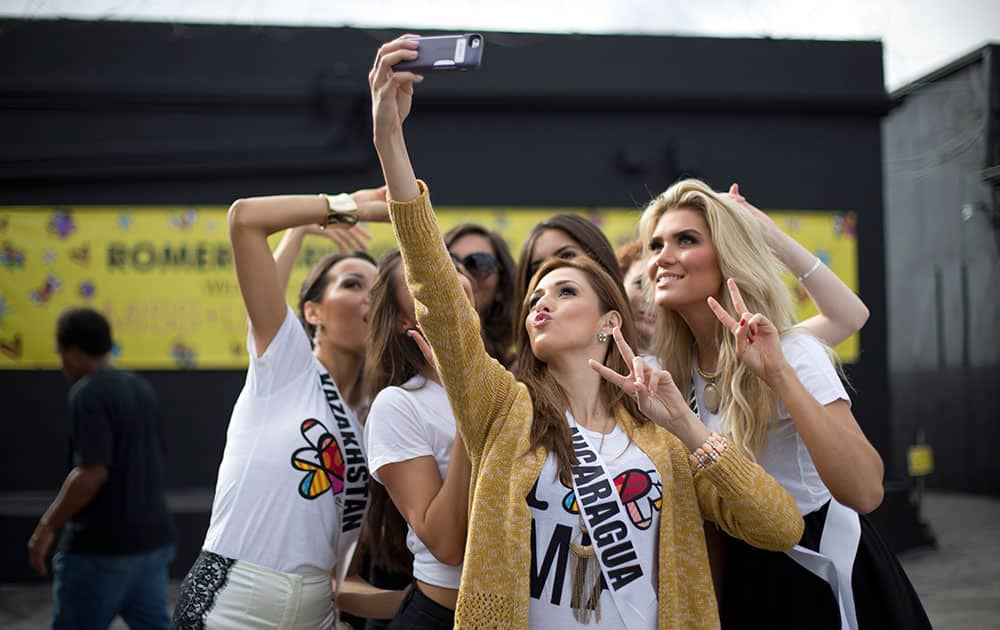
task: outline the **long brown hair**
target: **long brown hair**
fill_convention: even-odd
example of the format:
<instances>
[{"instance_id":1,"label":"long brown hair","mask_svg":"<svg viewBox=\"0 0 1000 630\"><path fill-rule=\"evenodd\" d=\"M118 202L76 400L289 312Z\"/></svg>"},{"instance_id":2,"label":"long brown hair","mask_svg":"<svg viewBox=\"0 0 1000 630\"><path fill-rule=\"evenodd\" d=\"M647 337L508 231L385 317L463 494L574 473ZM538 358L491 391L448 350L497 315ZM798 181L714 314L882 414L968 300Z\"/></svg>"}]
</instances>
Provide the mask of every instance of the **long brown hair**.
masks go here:
<instances>
[{"instance_id":1,"label":"long brown hair","mask_svg":"<svg viewBox=\"0 0 1000 630\"><path fill-rule=\"evenodd\" d=\"M515 275L514 300L523 300L529 292L529 286L536 271L531 262L531 253L538 238L546 230L555 229L564 233L579 245L588 257L599 264L619 285L623 284L623 274L617 261L613 247L604 234L596 225L584 218L573 214L557 214L536 224L523 244ZM515 320L513 326L515 331L523 325L523 320Z\"/></svg>"},{"instance_id":2,"label":"long brown hair","mask_svg":"<svg viewBox=\"0 0 1000 630\"><path fill-rule=\"evenodd\" d=\"M453 243L465 235L474 234L487 239L493 248L498 265L498 280L496 290L497 298L482 318L483 339L488 353L503 364L507 366L507 358L513 338L512 317L515 303L514 288L515 266L506 241L497 233L477 224L464 223L453 227L444 236L445 245L450 249Z\"/></svg>"},{"instance_id":3,"label":"long brown hair","mask_svg":"<svg viewBox=\"0 0 1000 630\"><path fill-rule=\"evenodd\" d=\"M387 386L401 386L424 369L426 362L416 343L405 333L397 332L396 319L400 309L396 299L396 272L403 264L398 248L387 252L379 261L377 273L370 292L369 324L364 375L364 380L367 396L372 399ZM378 568L397 573L411 573L413 557L406 545L407 524L382 484L369 478L369 506L360 537L360 546L369 553L372 561Z\"/></svg>"},{"instance_id":4,"label":"long brown hair","mask_svg":"<svg viewBox=\"0 0 1000 630\"><path fill-rule=\"evenodd\" d=\"M570 404L565 392L548 370L547 364L538 359L532 352L524 323L530 310L529 296L543 277L556 269L571 268L583 272L597 296L601 314L614 310L619 312L622 322L619 330L630 347L635 348L638 337L629 303L624 293L620 279L613 278L600 264L588 258L579 257L571 259L551 259L545 262L532 278L520 307L520 325L516 328L515 339L517 354L516 368L519 380L526 385L531 396L534 414L531 427L531 450L540 446L555 455L560 477L567 482L570 478L571 468L576 462L565 417ZM609 406L612 418L620 407L624 408L638 424L649 422L640 411L634 399L626 395L615 385L601 378L599 399ZM610 339L602 363L621 374L627 374L630 368Z\"/></svg>"}]
</instances>

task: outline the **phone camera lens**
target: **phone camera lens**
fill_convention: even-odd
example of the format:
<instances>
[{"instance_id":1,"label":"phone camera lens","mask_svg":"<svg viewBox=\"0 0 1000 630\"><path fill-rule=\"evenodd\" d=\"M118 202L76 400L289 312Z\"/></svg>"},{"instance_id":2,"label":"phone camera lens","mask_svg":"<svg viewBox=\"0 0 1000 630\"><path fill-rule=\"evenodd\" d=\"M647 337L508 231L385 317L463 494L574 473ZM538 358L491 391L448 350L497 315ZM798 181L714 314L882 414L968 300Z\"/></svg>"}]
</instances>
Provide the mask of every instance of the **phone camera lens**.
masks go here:
<instances>
[{"instance_id":1,"label":"phone camera lens","mask_svg":"<svg viewBox=\"0 0 1000 630\"><path fill-rule=\"evenodd\" d=\"M475 36L470 39L470 44L471 48L478 48L480 45L481 39L477 36Z\"/></svg>"}]
</instances>

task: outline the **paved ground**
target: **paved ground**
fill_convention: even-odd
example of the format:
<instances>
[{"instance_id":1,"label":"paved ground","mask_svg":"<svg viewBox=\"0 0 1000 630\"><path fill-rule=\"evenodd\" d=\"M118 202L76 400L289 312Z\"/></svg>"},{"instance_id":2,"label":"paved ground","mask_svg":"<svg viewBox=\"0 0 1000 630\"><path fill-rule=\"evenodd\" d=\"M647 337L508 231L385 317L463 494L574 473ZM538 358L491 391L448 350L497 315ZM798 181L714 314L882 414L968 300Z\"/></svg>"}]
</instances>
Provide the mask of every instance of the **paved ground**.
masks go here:
<instances>
[{"instance_id":1,"label":"paved ground","mask_svg":"<svg viewBox=\"0 0 1000 630\"><path fill-rule=\"evenodd\" d=\"M927 495L923 507L923 517L930 525L938 540L938 549L908 553L900 559L924 604L934 627L939 630L962 629L1000 629L1000 535L1000 499L958 494L931 493ZM50 591L48 586L22 586L0 585L0 628L12 630L32 630L46 628L49 621ZM115 630L127 627L119 620L112 626ZM171 589L172 604L178 584L174 582Z\"/></svg>"}]
</instances>

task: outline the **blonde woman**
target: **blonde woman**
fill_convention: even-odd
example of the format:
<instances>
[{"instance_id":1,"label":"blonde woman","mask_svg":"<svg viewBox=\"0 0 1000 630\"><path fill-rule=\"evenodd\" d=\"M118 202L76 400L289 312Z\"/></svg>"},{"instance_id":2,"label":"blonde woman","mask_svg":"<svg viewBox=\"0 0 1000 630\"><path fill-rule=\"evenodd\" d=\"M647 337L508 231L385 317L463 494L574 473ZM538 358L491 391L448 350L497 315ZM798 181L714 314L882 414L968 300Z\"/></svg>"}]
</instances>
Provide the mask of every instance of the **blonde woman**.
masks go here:
<instances>
[{"instance_id":1,"label":"blonde woman","mask_svg":"<svg viewBox=\"0 0 1000 630\"><path fill-rule=\"evenodd\" d=\"M782 231L768 215L751 204L741 194L738 184L732 183L727 195L748 211L762 230L767 247L800 283L801 287L814 303L819 313L798 324L832 348L860 330L868 320L869 310L862 300L831 270L817 257L788 234ZM634 312L641 339L640 345L644 352L653 336L656 326L656 307L651 301L651 294L646 277L646 267L641 238L621 246L616 255L624 277L624 285Z\"/></svg>"},{"instance_id":2,"label":"blonde woman","mask_svg":"<svg viewBox=\"0 0 1000 630\"><path fill-rule=\"evenodd\" d=\"M619 281L585 257L548 261L534 275L522 304L516 336L520 382L487 354L478 332L479 318L465 297L444 246L425 186L414 177L402 131L418 75L391 70L394 63L415 58L419 42L404 37L381 47L369 77L372 92L375 141L391 199L390 210L420 325L438 360L438 370L472 465L471 513L455 619L456 628L505 627L714 628L719 622L701 524L702 517L715 521L728 532L766 549L788 549L801 535L802 522L789 495L761 469L707 430L687 407L683 396L665 380L648 395L652 377L637 385L627 377L635 335L629 306ZM614 383L604 381L594 368L605 369Z\"/></svg>"},{"instance_id":3,"label":"blonde woman","mask_svg":"<svg viewBox=\"0 0 1000 630\"><path fill-rule=\"evenodd\" d=\"M728 437L731 446L763 466L794 497L807 525L801 544L787 554L762 552L730 540L726 550L722 613L726 627L757 627L771 624L778 609L785 627L927 627L926 614L897 562L865 519L857 516L874 510L882 500L883 462L858 425L827 347L803 328L795 327L790 298L780 279L781 266L769 249L760 225L735 200L716 193L699 180L683 180L649 203L640 223L640 234L648 253L647 275L659 313L653 344L660 362L682 391L693 391L699 415L708 428ZM844 330L820 323L820 331L834 338Z\"/></svg>"}]
</instances>

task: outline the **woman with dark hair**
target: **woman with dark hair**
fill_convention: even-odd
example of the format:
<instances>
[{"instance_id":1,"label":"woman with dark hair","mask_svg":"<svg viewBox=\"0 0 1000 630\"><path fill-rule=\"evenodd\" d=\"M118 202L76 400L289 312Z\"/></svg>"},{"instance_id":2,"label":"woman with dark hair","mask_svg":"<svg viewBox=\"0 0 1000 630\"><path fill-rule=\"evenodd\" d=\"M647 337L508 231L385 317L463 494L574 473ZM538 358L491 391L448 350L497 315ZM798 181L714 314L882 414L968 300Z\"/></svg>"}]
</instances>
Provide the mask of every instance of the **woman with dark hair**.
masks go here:
<instances>
[{"instance_id":1,"label":"woman with dark hair","mask_svg":"<svg viewBox=\"0 0 1000 630\"><path fill-rule=\"evenodd\" d=\"M474 280L475 299L482 326L484 340L488 353L506 366L511 360L509 353L513 338L512 318L515 268L507 243L499 234L476 224L464 223L451 228L444 236L445 242L451 254Z\"/></svg>"},{"instance_id":2,"label":"woman with dark hair","mask_svg":"<svg viewBox=\"0 0 1000 630\"><path fill-rule=\"evenodd\" d=\"M531 279L545 261L553 258L570 259L582 255L598 263L604 270L621 284L622 271L617 261L613 247L604 234L596 225L584 218L573 214L558 214L544 220L535 225L523 244L515 275L515 301L519 302L525 295ZM516 321L515 328L520 324Z\"/></svg>"},{"instance_id":3,"label":"woman with dark hair","mask_svg":"<svg viewBox=\"0 0 1000 630\"><path fill-rule=\"evenodd\" d=\"M371 294L371 316L365 376L366 386L374 397L365 427L365 441L372 478L372 508L365 522L365 538L374 566L399 573L412 571L414 583L388 628L452 628L465 542L470 465L461 440L457 440L454 417L433 362L422 353L414 305L406 284L400 251L392 250L381 259ZM460 274L463 289L471 300L473 290L471 280Z\"/></svg>"},{"instance_id":4,"label":"woman with dark hair","mask_svg":"<svg viewBox=\"0 0 1000 630\"><path fill-rule=\"evenodd\" d=\"M362 371L367 331L368 293L376 267L366 253L328 255L311 269L299 294L298 319L284 298L287 270L275 261L266 238L272 233L298 225L317 224L329 229L349 229L360 220L383 220L387 214L383 188L339 195L296 195L239 199L229 209L229 231L235 269L250 324L247 345L250 361L247 379L233 409L217 483L209 527L202 551L181 586L171 626L178 628L330 628L334 619L330 576L334 566L342 577L366 509L368 474L356 410L363 401Z\"/></svg>"},{"instance_id":5,"label":"woman with dark hair","mask_svg":"<svg viewBox=\"0 0 1000 630\"><path fill-rule=\"evenodd\" d=\"M520 306L515 344L522 383L484 351L476 310L466 304L439 232L425 185L416 179L406 149L401 124L409 112L416 74L392 71L393 64L416 57L417 41L401 38L381 47L369 77L373 101L374 138L391 199L390 210L421 328L437 358L438 369L472 464L472 505L454 627L582 627L590 623L602 628L718 627L718 619L702 529L702 517L713 520L734 535L771 550L790 548L801 534L802 522L790 497L764 471L706 430L679 394L650 396L638 393L638 384L624 387L604 381L589 365L601 365L620 374L628 373L635 333L621 281L586 256L548 261L535 275Z\"/></svg>"}]
</instances>

